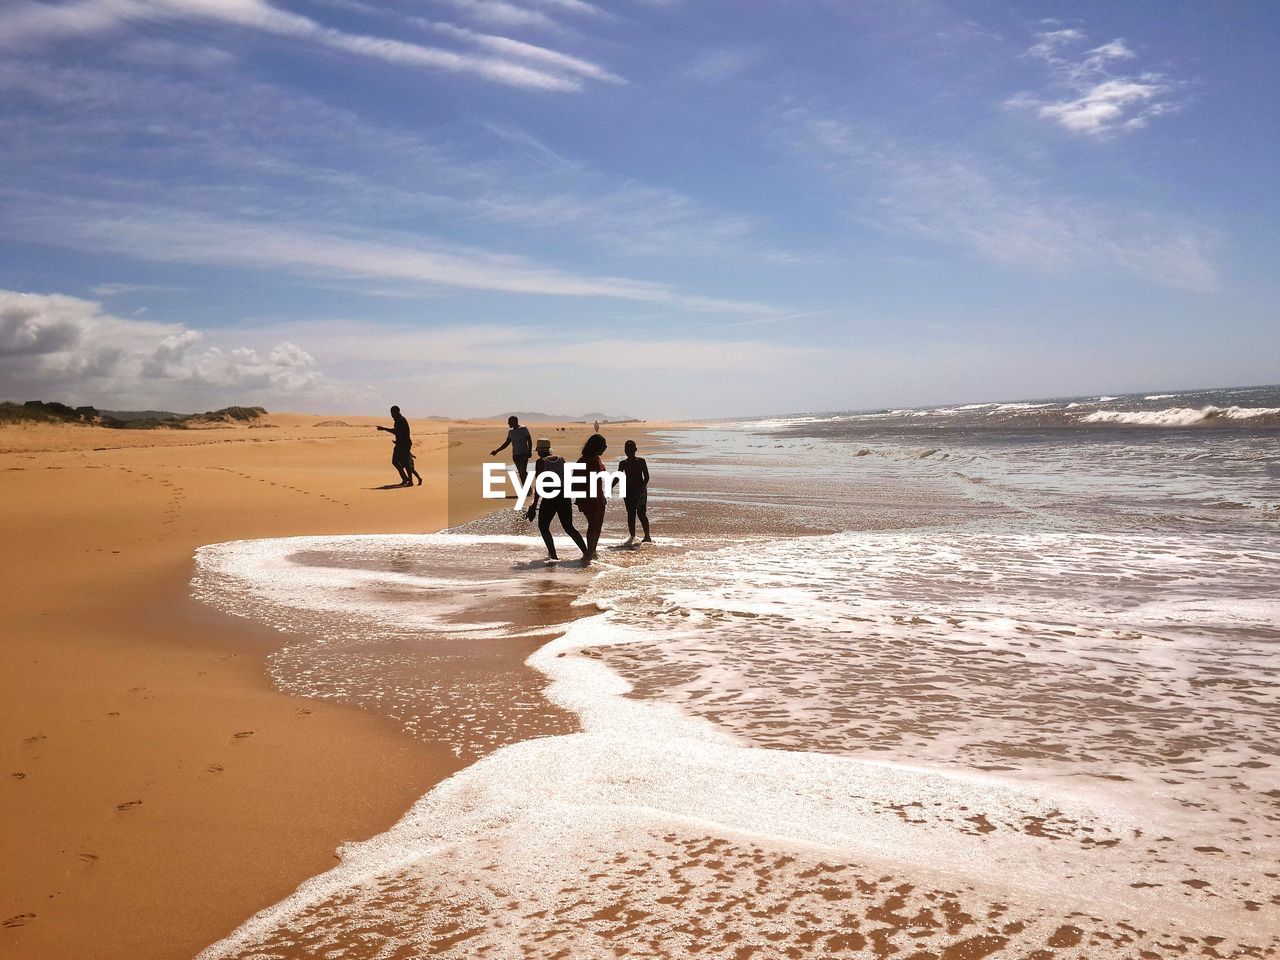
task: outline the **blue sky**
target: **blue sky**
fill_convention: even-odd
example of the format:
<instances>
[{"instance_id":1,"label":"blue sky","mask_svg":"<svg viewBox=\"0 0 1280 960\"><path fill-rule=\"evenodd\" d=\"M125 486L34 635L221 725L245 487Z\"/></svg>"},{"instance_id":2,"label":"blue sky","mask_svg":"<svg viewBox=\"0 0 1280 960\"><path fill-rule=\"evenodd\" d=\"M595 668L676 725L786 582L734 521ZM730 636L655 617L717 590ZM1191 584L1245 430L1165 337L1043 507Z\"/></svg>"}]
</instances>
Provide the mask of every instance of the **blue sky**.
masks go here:
<instances>
[{"instance_id":1,"label":"blue sky","mask_svg":"<svg viewBox=\"0 0 1280 960\"><path fill-rule=\"evenodd\" d=\"M721 416L1280 381L1278 133L1280 9L1270 2L1165 4L683 0L82 0L55 3L4 0L0 27L0 396L189 410L238 401L296 410L375 412L396 401L412 414L488 414L511 408L642 416Z\"/></svg>"}]
</instances>

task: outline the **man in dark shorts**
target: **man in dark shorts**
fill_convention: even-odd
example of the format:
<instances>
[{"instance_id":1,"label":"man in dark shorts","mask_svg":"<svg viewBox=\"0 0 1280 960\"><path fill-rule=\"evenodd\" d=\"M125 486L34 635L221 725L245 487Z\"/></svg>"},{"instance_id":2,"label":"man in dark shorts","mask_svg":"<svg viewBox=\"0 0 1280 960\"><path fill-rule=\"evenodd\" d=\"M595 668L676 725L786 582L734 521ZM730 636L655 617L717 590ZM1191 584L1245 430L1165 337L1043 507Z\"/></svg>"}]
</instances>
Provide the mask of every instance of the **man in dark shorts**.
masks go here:
<instances>
[{"instance_id":1,"label":"man in dark shorts","mask_svg":"<svg viewBox=\"0 0 1280 960\"><path fill-rule=\"evenodd\" d=\"M506 440L502 445L491 452L490 456L495 456L508 446L512 448L512 459L521 485L525 484L528 465L533 446L532 439L528 428L520 425L517 416L509 416L508 421L509 428Z\"/></svg>"},{"instance_id":2,"label":"man in dark shorts","mask_svg":"<svg viewBox=\"0 0 1280 960\"><path fill-rule=\"evenodd\" d=\"M392 433L394 438L392 465L396 467L401 479L401 486L413 486L413 476L417 476L420 486L423 480L416 470L412 453L412 442L410 429L407 419L402 416L398 406L393 406L389 409L393 419L393 426L389 428L381 425L377 426L377 430Z\"/></svg>"},{"instance_id":3,"label":"man in dark shorts","mask_svg":"<svg viewBox=\"0 0 1280 960\"><path fill-rule=\"evenodd\" d=\"M565 460L552 453L550 439L540 437L537 442L538 459L534 466L533 501L527 509L526 519L532 521L537 514L539 531L547 548L549 561L559 560L551 532L551 522L558 517L566 533L583 553L584 561L588 553L586 544L573 523L573 501L564 495L565 471ZM537 492L537 476L543 472L558 475L560 479L557 495L540 499Z\"/></svg>"},{"instance_id":4,"label":"man in dark shorts","mask_svg":"<svg viewBox=\"0 0 1280 960\"><path fill-rule=\"evenodd\" d=\"M634 545L636 530L636 520L639 516L644 535L642 542L652 542L647 514L647 486L650 479L646 460L636 456L637 448L635 441L629 439L624 445L625 458L619 461L618 470L626 476L626 492L624 497L629 533L627 545Z\"/></svg>"}]
</instances>

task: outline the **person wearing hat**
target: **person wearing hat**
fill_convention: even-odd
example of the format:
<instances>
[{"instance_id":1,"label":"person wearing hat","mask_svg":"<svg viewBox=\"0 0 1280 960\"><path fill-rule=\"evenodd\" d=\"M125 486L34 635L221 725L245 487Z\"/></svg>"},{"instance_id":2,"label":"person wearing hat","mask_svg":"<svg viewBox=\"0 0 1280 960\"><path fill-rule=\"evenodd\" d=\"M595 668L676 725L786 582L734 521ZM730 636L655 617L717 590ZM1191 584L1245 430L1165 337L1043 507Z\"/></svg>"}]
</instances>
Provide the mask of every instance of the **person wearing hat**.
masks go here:
<instances>
[{"instance_id":1,"label":"person wearing hat","mask_svg":"<svg viewBox=\"0 0 1280 960\"><path fill-rule=\"evenodd\" d=\"M533 467L533 501L526 511L526 519L532 521L537 516L539 531L547 548L549 561L559 560L551 530L551 522L558 517L565 532L582 551L584 562L588 554L587 545L573 523L573 503L565 494L565 460L553 454L550 439L541 436L536 442L537 459ZM551 473L559 476L556 495L540 498L538 492L538 478L540 473Z\"/></svg>"}]
</instances>

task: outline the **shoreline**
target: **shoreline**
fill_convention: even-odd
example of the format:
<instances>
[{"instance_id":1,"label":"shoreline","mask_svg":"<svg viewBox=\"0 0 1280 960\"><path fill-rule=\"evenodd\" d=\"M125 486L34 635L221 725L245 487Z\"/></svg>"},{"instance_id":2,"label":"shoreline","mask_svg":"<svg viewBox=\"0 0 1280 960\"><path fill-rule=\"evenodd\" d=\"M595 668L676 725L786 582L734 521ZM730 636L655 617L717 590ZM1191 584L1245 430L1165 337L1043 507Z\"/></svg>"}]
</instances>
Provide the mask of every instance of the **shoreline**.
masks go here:
<instances>
[{"instance_id":1,"label":"shoreline","mask_svg":"<svg viewBox=\"0 0 1280 960\"><path fill-rule=\"evenodd\" d=\"M498 424L419 422L416 451L427 488L399 492L414 509L392 511L372 483L387 474L385 441L371 429L381 418L345 418L351 429L315 429L316 416L269 415L270 430L231 427L179 433L124 433L72 426L0 428L0 517L13 535L0 567L10 625L0 652L3 726L11 733L0 748L0 798L11 817L0 854L0 945L8 956L33 958L85 955L136 957L193 955L333 863L337 846L383 832L429 789L466 764L442 744L410 738L392 721L354 707L281 693L266 673L266 658L284 645L284 634L208 607L190 594L194 548L212 542L314 533L429 532L459 521L459 503L445 504L448 468L483 460L504 429ZM476 496L462 518L484 515L497 505ZM634 437L656 426L635 424Z\"/></svg>"},{"instance_id":2,"label":"shoreline","mask_svg":"<svg viewBox=\"0 0 1280 960\"><path fill-rule=\"evenodd\" d=\"M861 479L827 490L848 523L827 536L743 540L665 572L666 591L650 596L625 564L594 595L602 613L572 623L530 662L554 682L546 692L582 718L581 733L529 741L475 764L416 803L401 822L371 843L353 846L340 864L242 928L203 956L228 958L301 953L318 944L355 950L372 935L386 952L428 944L445 956L501 950L515 932L546 951L539 955L566 956L584 941L654 945L680 936L692 919L699 936L724 935L710 952L794 935L797 914L809 924L855 927L846 949L877 943L877 956L916 946L932 955L1038 954L1088 940L1090 955L1117 955L1121 943L1155 957L1175 942L1227 943L1239 955L1266 956L1274 945L1219 788L1150 805L1144 797L1142 741L1116 742L1100 786L1091 756L1075 770L1035 757L1019 731L965 745L972 756L902 745L903 734L927 748L929 711L955 712L956 696L938 696L932 656L952 657L967 703L1000 732L1004 713L982 699L1022 661L1043 668L1045 686L1077 684L1075 667L1119 665L1121 680L1143 663L1143 646L1130 667L1110 657L1112 645L1138 641L1143 630L1119 638L1091 607L1050 622L1074 624L1085 640L1042 644L1034 601L1014 615L1019 631L1009 631L1005 608L963 608L947 616L951 596L906 592L915 601L908 616L885 587L898 573L877 567L875 539L903 540L887 553L908 570L928 558L949 575L921 506L945 523L964 557L979 557L993 530L965 521L973 512L986 516L992 509L960 484L946 495ZM780 621L821 628L796 629L826 659L845 639L888 639L861 645L863 670L814 675L802 649L768 649ZM323 574L281 583L278 559L248 550L247 563L224 568L263 588L267 604L305 603ZM889 700L880 727L830 701L830 707L779 717L776 700L751 696L759 657L783 704L826 706L823 683L831 696ZM512 543L492 529L485 561L482 529L476 543L461 547L476 583L486 582ZM1013 595L1028 601L1043 594L1035 564L1008 550ZM331 545L335 561L313 569L389 570L341 543ZM1034 522L1011 508L990 526L1005 529L991 542L1014 545ZM831 615L833 582L855 584L853 607L869 596L884 600L850 613ZM393 569L409 578L436 568L392 541L382 553L407 558ZM797 588L797 575L817 549L826 573L807 589ZM681 636L679 663L655 654L673 624ZM719 529L736 529L735 518L757 517L725 498ZM1184 835L1183 806L1204 807L1196 829ZM772 901L771 909L725 912L734 903ZM1047 707L1036 685L1023 697L1037 714ZM910 920L941 908L947 927ZM972 629L988 643L958 643L956 635ZM919 646L929 662L921 665L903 650ZM744 684L720 682L742 670ZM855 673L877 678L874 692ZM830 728L843 736L828 750Z\"/></svg>"}]
</instances>

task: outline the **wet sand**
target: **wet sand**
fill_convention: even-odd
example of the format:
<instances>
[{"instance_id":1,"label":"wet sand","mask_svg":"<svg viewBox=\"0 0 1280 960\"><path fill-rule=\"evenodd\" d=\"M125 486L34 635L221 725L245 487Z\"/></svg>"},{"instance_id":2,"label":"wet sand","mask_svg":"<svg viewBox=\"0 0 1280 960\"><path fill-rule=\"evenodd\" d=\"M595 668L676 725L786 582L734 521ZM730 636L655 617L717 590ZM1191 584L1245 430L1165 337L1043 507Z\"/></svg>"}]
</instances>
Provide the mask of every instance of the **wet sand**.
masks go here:
<instances>
[{"instance_id":1,"label":"wet sand","mask_svg":"<svg viewBox=\"0 0 1280 960\"><path fill-rule=\"evenodd\" d=\"M446 471L475 470L505 433L502 424L415 421L415 451L426 488L379 489L393 479L389 438L372 430L381 418L273 415L262 426L176 431L121 431L69 426L0 426L0 596L6 620L0 651L0 804L6 821L0 850L0 954L16 957L173 957L193 954L333 862L337 845L381 832L431 786L463 765L456 743L406 735L398 724L354 707L281 694L263 671L266 657L285 642L281 634L200 605L189 597L192 552L200 545L233 539L327 533L426 532L488 512L499 503L460 496L458 483L446 504ZM441 690L472 684L480 677L536 683L522 664L533 640L475 652L456 650L433 661L434 681ZM565 722L548 705L545 724L557 731ZM521 732L538 732L538 718L524 716ZM563 439L586 433L581 425L567 425ZM441 723L440 736L460 725Z\"/></svg>"}]
</instances>

